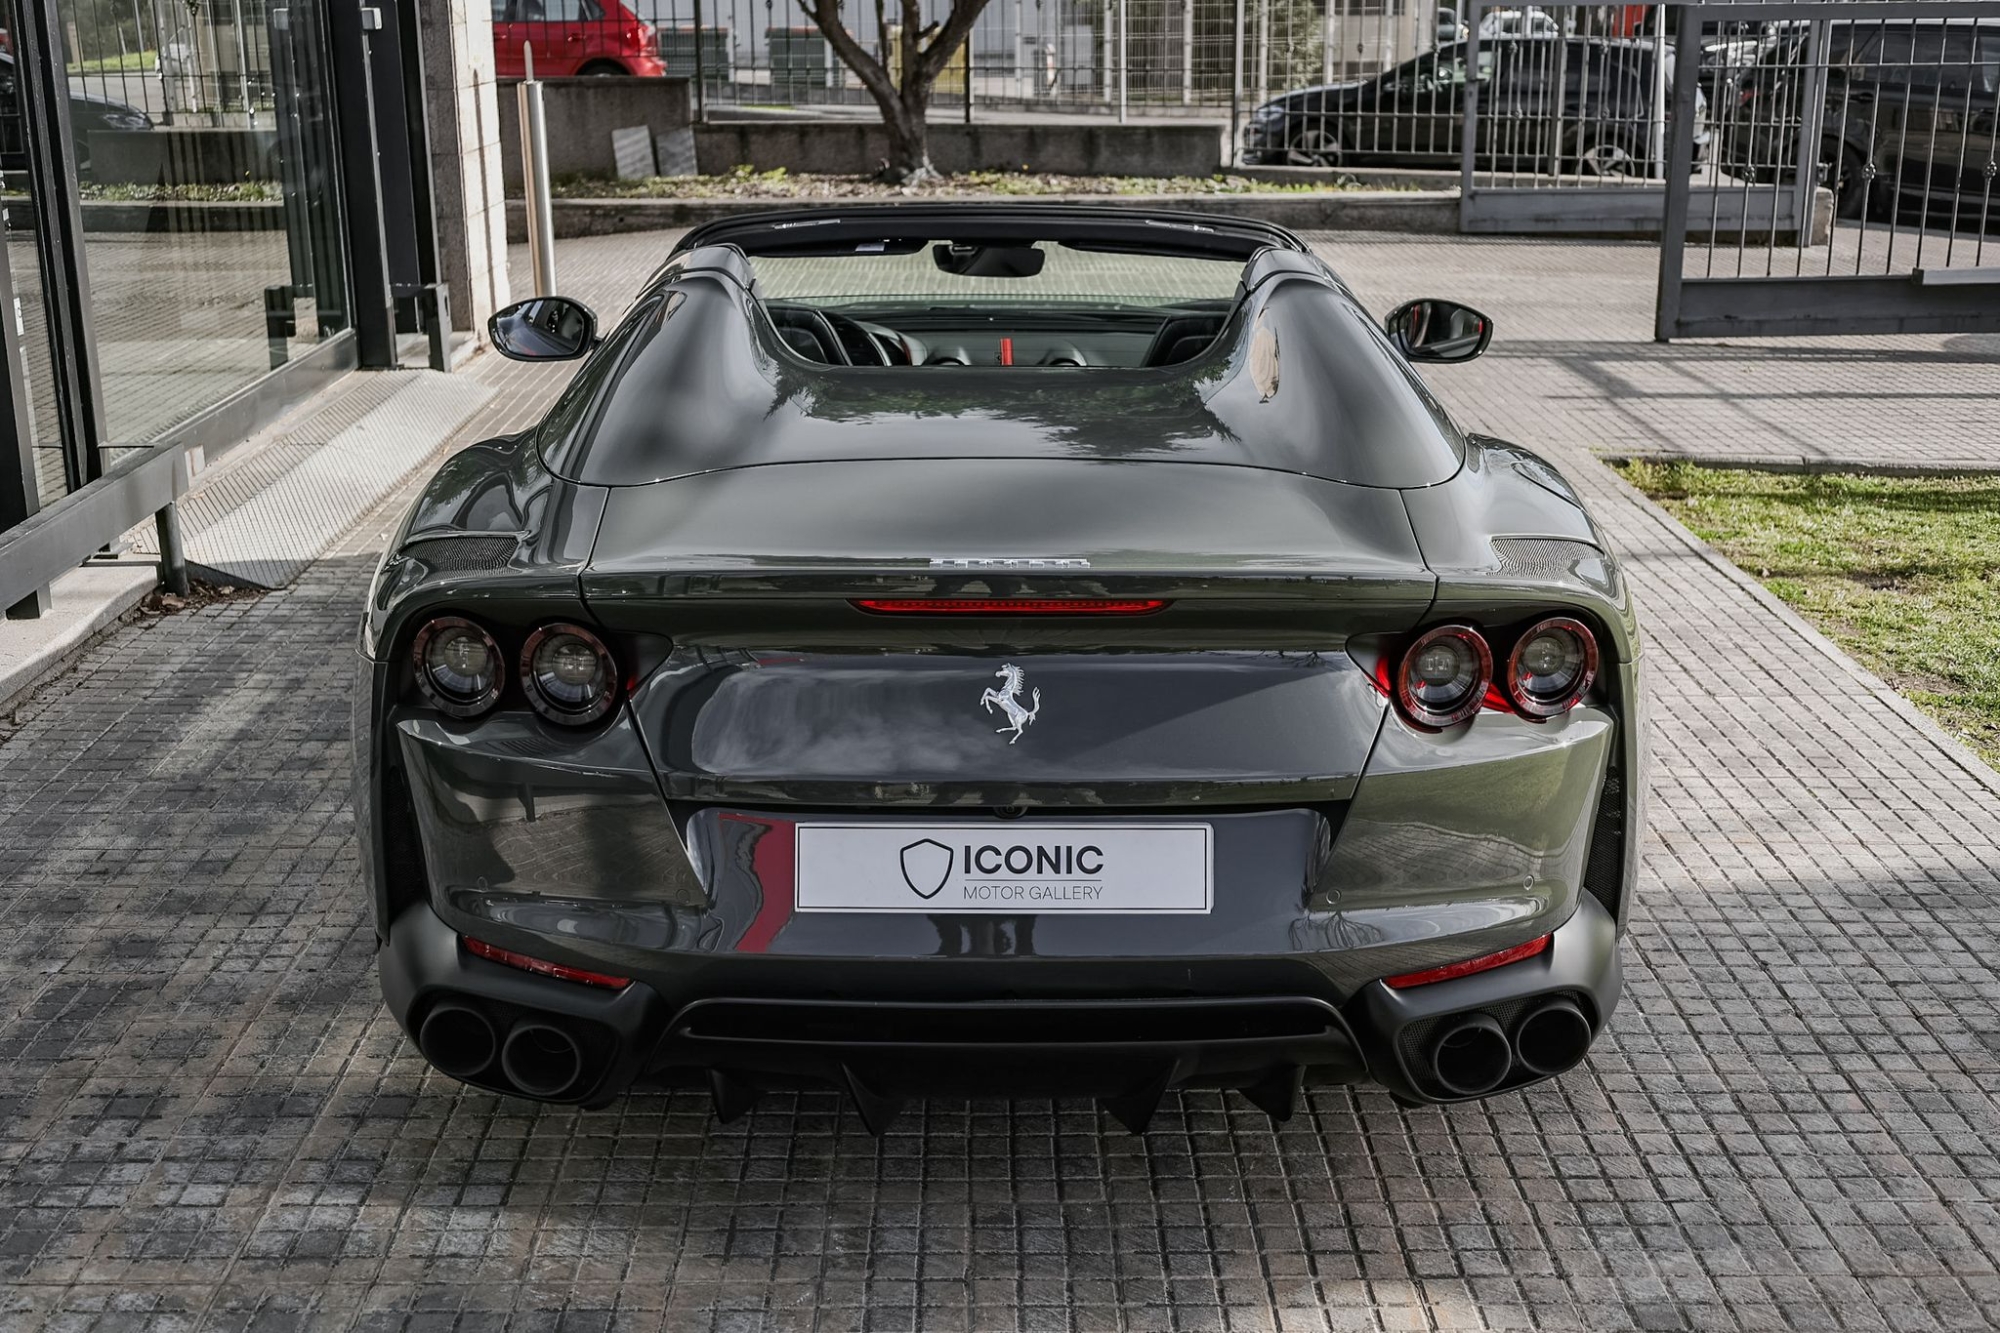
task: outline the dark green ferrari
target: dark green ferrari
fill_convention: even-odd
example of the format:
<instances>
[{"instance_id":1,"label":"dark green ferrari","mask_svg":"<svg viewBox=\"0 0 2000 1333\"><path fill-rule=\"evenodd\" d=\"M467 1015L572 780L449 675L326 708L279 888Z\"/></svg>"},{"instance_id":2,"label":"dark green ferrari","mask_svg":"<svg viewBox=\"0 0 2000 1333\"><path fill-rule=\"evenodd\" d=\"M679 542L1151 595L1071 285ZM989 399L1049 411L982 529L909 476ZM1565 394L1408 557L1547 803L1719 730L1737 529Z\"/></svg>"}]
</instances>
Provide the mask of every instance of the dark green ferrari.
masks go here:
<instances>
[{"instance_id":1,"label":"dark green ferrari","mask_svg":"<svg viewBox=\"0 0 2000 1333\"><path fill-rule=\"evenodd\" d=\"M1304 1083L1373 1081L1414 1102L1476 1099L1557 1075L1582 1060L1616 1004L1644 790L1638 629L1618 563L1572 488L1536 454L1456 427L1408 363L1465 360L1486 349L1493 322L1454 301L1412 300L1378 323L1296 236L1258 222L1125 209L915 205L760 214L702 227L681 240L608 334L578 302L540 297L496 314L492 341L509 357L583 363L541 423L459 452L436 473L384 556L366 607L355 729L360 828L386 1002L433 1067L471 1084L531 1098L601 1106L634 1086L704 1086L726 1120L770 1089L835 1085L878 1131L909 1096L1091 1096L1136 1130L1170 1089L1231 1088L1283 1119Z\"/></svg>"}]
</instances>

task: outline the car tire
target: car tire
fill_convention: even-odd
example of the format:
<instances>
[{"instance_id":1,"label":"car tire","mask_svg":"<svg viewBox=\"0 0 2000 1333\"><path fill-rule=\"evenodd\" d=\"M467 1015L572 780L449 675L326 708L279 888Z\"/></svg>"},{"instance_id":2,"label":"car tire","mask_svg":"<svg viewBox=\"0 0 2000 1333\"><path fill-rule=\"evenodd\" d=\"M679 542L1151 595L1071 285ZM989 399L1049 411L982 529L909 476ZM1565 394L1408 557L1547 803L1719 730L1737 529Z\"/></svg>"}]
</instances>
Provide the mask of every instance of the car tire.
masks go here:
<instances>
[{"instance_id":1,"label":"car tire","mask_svg":"<svg viewBox=\"0 0 2000 1333\"><path fill-rule=\"evenodd\" d=\"M1282 161L1286 166L1340 167L1344 150L1338 133L1323 126L1308 124L1293 131L1287 140Z\"/></svg>"},{"instance_id":2,"label":"car tire","mask_svg":"<svg viewBox=\"0 0 2000 1333\"><path fill-rule=\"evenodd\" d=\"M1835 215L1841 218L1858 220L1870 215L1871 192L1866 159L1856 148L1838 139L1829 139L1823 142L1818 174L1820 183L1833 192Z\"/></svg>"},{"instance_id":3,"label":"car tire","mask_svg":"<svg viewBox=\"0 0 2000 1333\"><path fill-rule=\"evenodd\" d=\"M628 72L615 62L599 60L588 63L577 72L580 77L604 77L623 76Z\"/></svg>"}]
</instances>

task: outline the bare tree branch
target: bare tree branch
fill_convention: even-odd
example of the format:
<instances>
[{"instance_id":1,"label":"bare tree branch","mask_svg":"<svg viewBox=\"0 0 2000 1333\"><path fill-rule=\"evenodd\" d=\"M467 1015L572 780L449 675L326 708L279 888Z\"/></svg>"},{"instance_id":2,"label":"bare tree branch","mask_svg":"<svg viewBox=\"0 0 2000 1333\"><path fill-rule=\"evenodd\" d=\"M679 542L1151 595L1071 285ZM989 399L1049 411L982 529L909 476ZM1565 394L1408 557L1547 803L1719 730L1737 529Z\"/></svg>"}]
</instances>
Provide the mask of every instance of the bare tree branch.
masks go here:
<instances>
[{"instance_id":1,"label":"bare tree branch","mask_svg":"<svg viewBox=\"0 0 2000 1333\"><path fill-rule=\"evenodd\" d=\"M954 0L954 4L941 29L924 53L923 79L928 88L943 70L955 49L967 40L971 30L986 6L987 0ZM968 43L966 53L969 74L971 51Z\"/></svg>"},{"instance_id":2,"label":"bare tree branch","mask_svg":"<svg viewBox=\"0 0 2000 1333\"><path fill-rule=\"evenodd\" d=\"M801 0L801 7L826 38L838 57L851 69L878 103L889 105L897 101L896 89L884 66L866 51L847 30L841 20L839 0Z\"/></svg>"}]
</instances>

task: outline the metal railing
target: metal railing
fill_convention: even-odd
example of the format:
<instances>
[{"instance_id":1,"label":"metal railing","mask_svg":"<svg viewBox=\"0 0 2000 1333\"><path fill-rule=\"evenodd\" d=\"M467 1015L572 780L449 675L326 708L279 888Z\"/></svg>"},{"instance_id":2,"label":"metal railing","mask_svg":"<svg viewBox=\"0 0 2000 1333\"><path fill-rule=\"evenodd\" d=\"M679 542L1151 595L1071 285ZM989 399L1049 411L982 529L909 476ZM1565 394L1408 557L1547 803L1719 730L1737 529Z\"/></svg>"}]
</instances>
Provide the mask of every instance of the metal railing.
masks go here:
<instances>
[{"instance_id":1,"label":"metal railing","mask_svg":"<svg viewBox=\"0 0 2000 1333\"><path fill-rule=\"evenodd\" d=\"M2000 331L2000 0L1808 0L1802 3L1711 4L1761 28L1766 37L1755 58L1732 71L1710 128L1710 151L1698 165L1694 144L1677 133L1673 153L1688 169L1670 176L1657 336ZM1831 219L1819 235L1787 245L1772 218L1780 207L1803 210L1814 197ZM1676 79L1677 104L1695 96L1693 77Z\"/></svg>"},{"instance_id":2,"label":"metal railing","mask_svg":"<svg viewBox=\"0 0 2000 1333\"><path fill-rule=\"evenodd\" d=\"M935 105L1103 114L1216 116L1233 108L1245 111L1287 91L1376 75L1457 37L1460 25L1452 4L1443 6L1450 22L1440 26L1437 6L1408 0L993 0L935 85ZM517 78L521 43L531 42L543 76L618 72L698 78L708 107L862 107L870 101L859 80L843 66L797 0L496 0L497 72ZM868 51L892 63L903 38L897 21L879 27L869 5L848 5L849 28ZM924 34L948 16L950 0L922 0Z\"/></svg>"},{"instance_id":3,"label":"metal railing","mask_svg":"<svg viewBox=\"0 0 2000 1333\"><path fill-rule=\"evenodd\" d=\"M64 67L74 92L143 113L157 125L256 126L270 123L274 98L268 0L126 0L116 3L66 7Z\"/></svg>"}]
</instances>

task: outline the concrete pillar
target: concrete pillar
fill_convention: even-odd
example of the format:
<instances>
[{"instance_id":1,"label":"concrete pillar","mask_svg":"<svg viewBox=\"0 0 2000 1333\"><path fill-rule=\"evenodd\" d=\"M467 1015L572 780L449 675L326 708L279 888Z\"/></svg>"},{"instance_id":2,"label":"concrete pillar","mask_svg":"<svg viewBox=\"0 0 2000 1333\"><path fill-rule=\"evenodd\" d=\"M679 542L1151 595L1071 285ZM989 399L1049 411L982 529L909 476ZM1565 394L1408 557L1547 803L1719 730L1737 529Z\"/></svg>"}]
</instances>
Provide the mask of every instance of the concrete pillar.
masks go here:
<instances>
[{"instance_id":1,"label":"concrete pillar","mask_svg":"<svg viewBox=\"0 0 2000 1333\"><path fill-rule=\"evenodd\" d=\"M434 200L442 276L449 285L452 326L483 340L488 316L509 302L500 120L494 74L493 32L490 0L421 0L420 17L428 95Z\"/></svg>"}]
</instances>

